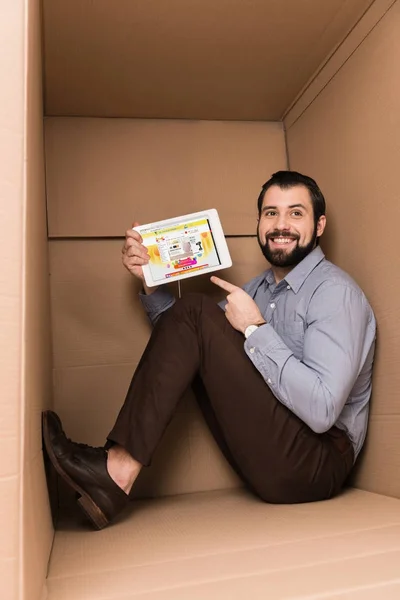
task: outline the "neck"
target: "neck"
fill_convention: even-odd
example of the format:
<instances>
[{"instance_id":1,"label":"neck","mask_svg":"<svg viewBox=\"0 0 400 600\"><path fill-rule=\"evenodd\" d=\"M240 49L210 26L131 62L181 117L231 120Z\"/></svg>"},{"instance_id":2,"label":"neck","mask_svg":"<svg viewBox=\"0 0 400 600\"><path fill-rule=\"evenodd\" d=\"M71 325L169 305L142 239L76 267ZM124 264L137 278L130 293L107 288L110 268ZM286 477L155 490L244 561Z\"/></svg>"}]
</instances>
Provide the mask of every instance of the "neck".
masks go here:
<instances>
[{"instance_id":1,"label":"neck","mask_svg":"<svg viewBox=\"0 0 400 600\"><path fill-rule=\"evenodd\" d=\"M275 280L277 284L281 282L294 267L293 266L289 267L281 267L271 266L271 269L274 275Z\"/></svg>"}]
</instances>

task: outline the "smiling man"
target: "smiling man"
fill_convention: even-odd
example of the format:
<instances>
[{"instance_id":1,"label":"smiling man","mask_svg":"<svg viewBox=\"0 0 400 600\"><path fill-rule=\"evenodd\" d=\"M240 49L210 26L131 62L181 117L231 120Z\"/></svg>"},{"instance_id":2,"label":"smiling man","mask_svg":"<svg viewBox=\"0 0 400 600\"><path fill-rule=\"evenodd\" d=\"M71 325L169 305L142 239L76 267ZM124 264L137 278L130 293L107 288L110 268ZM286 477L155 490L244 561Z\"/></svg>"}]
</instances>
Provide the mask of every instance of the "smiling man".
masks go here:
<instances>
[{"instance_id":1,"label":"smiling man","mask_svg":"<svg viewBox=\"0 0 400 600\"><path fill-rule=\"evenodd\" d=\"M258 239L262 251L265 257L275 269L275 274L279 268L285 269L293 267L302 261L314 248L318 243L318 238L322 235L326 225L325 210L325 201L320 191L310 180L309 185L313 192L302 186L282 188L268 182L264 187L258 203L259 216ZM312 203L309 194L314 194ZM268 190L266 201L262 202Z\"/></svg>"},{"instance_id":2,"label":"smiling man","mask_svg":"<svg viewBox=\"0 0 400 600\"><path fill-rule=\"evenodd\" d=\"M366 436L376 329L374 315L362 291L348 275L326 259L318 243L326 224L324 197L314 179L292 171L276 172L262 188L258 201L258 240L261 250L271 267L242 288L214 276L210 279L227 292L227 299L218 306L204 295L190 294L176 301L165 287L147 289L143 281L142 303L155 327L132 381L123 406L104 448L91 448L68 439L56 414L49 410L43 414L44 439L48 454L58 472L79 495L80 506L96 527L101 528L111 522L128 503L130 492L142 467L148 465L182 395L191 383L210 429L228 461L251 490L266 502L279 503L309 502L331 498L341 490L363 445ZM143 280L142 266L148 262L148 254L137 231L128 230L122 253L124 267Z\"/></svg>"}]
</instances>

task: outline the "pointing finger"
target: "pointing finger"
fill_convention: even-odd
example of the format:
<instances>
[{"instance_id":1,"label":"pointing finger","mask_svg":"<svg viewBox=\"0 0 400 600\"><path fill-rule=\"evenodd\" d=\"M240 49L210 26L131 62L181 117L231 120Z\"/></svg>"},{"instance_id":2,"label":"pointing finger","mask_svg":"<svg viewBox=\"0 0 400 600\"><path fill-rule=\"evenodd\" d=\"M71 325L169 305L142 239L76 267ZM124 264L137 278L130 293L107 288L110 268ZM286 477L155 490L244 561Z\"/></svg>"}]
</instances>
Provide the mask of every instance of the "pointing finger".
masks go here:
<instances>
[{"instance_id":1,"label":"pointing finger","mask_svg":"<svg viewBox=\"0 0 400 600\"><path fill-rule=\"evenodd\" d=\"M231 293L238 289L238 286L236 286L222 279L215 276L210 277L211 281L211 282L218 286L226 291L226 292Z\"/></svg>"}]
</instances>

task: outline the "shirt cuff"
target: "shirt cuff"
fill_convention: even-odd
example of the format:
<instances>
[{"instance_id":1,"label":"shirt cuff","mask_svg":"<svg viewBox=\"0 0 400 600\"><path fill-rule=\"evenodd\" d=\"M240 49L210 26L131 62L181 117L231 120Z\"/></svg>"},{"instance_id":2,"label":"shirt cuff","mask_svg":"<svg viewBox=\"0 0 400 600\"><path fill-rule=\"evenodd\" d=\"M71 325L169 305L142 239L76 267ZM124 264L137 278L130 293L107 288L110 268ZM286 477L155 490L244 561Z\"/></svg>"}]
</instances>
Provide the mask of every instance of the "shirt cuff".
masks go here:
<instances>
[{"instance_id":1,"label":"shirt cuff","mask_svg":"<svg viewBox=\"0 0 400 600\"><path fill-rule=\"evenodd\" d=\"M164 286L160 286L157 290L152 293L147 295L143 292L139 293L139 298L146 312L150 318L155 317L159 315L166 310L172 306L175 302L175 298L168 289Z\"/></svg>"},{"instance_id":2,"label":"shirt cuff","mask_svg":"<svg viewBox=\"0 0 400 600\"><path fill-rule=\"evenodd\" d=\"M257 369L262 375L266 382L274 393L279 395L279 383L281 371L286 363L293 353L286 345L270 324L268 323L257 328L246 340L244 346L247 355Z\"/></svg>"}]
</instances>

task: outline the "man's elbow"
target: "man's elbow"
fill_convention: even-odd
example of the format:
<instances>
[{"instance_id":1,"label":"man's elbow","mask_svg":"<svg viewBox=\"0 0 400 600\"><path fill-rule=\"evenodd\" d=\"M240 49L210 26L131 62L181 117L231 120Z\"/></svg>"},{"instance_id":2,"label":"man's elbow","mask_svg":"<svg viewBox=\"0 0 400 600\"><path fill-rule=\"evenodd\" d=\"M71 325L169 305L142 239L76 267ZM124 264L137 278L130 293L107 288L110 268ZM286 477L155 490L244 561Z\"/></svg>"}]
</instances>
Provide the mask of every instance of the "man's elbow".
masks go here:
<instances>
[{"instance_id":1,"label":"man's elbow","mask_svg":"<svg viewBox=\"0 0 400 600\"><path fill-rule=\"evenodd\" d=\"M314 410L312 410L308 424L312 431L317 434L322 434L327 432L334 426L338 419L345 402L345 395L341 390L334 393L325 389L323 395L318 398L314 404Z\"/></svg>"},{"instance_id":2,"label":"man's elbow","mask_svg":"<svg viewBox=\"0 0 400 600\"><path fill-rule=\"evenodd\" d=\"M317 434L321 434L325 433L331 429L335 424L337 420L337 416L333 414L331 415L326 413L322 415L319 415L310 422L308 424L312 431Z\"/></svg>"},{"instance_id":3,"label":"man's elbow","mask_svg":"<svg viewBox=\"0 0 400 600\"><path fill-rule=\"evenodd\" d=\"M317 434L321 434L325 433L330 430L334 423L331 424L326 421L322 422L314 422L311 424L309 424L310 429L315 433Z\"/></svg>"}]
</instances>

